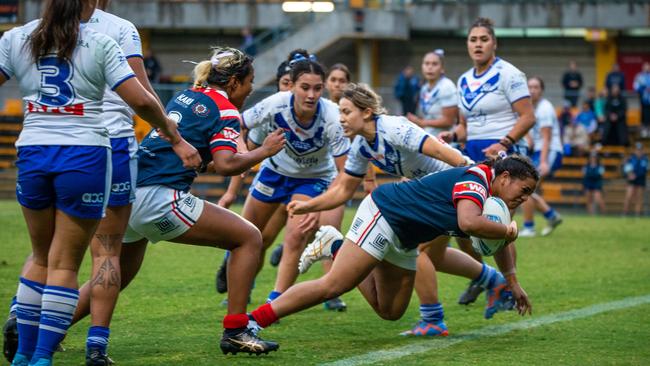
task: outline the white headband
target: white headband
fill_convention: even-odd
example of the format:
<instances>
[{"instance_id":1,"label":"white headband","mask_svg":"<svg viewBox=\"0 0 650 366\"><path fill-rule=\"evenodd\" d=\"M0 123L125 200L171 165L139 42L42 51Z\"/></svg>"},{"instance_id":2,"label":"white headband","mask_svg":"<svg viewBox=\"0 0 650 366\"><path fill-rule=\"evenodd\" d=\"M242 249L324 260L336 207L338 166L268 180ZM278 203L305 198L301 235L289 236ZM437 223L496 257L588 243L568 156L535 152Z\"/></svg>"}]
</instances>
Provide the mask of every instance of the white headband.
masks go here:
<instances>
[{"instance_id":1,"label":"white headband","mask_svg":"<svg viewBox=\"0 0 650 366\"><path fill-rule=\"evenodd\" d=\"M219 60L224 57L231 56L235 55L234 54L233 52L229 51L228 52L224 52L216 55L213 55L210 60L213 66L215 66L219 64Z\"/></svg>"}]
</instances>

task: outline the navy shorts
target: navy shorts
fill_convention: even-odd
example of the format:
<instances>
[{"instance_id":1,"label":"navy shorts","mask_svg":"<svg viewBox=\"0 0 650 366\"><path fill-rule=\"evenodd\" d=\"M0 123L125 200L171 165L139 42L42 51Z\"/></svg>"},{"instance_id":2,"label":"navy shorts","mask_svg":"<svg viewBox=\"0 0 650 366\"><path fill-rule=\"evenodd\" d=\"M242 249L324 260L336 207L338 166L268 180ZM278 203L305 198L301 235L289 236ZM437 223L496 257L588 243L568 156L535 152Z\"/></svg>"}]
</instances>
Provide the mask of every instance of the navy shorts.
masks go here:
<instances>
[{"instance_id":1,"label":"navy shorts","mask_svg":"<svg viewBox=\"0 0 650 366\"><path fill-rule=\"evenodd\" d=\"M471 140L466 142L465 147L465 154L477 163L484 161L486 157L482 150L500 141L496 139L487 139L485 140ZM513 145L507 152L508 154L517 153L527 156L527 149L525 146L517 145Z\"/></svg>"},{"instance_id":2,"label":"navy shorts","mask_svg":"<svg viewBox=\"0 0 650 366\"><path fill-rule=\"evenodd\" d=\"M549 169L550 167L549 177L552 177L554 173L562 166L562 160L563 154L557 151L549 151L547 159L548 159ZM533 164L539 169L540 163L541 151L537 151L533 153L532 158Z\"/></svg>"},{"instance_id":3,"label":"navy shorts","mask_svg":"<svg viewBox=\"0 0 650 366\"><path fill-rule=\"evenodd\" d=\"M121 138L110 138L112 149L111 156L112 170L111 191L108 206L125 206L131 203L135 200L135 184L137 177L137 154L138 144L134 137L125 137Z\"/></svg>"},{"instance_id":4,"label":"navy shorts","mask_svg":"<svg viewBox=\"0 0 650 366\"><path fill-rule=\"evenodd\" d=\"M269 203L289 203L294 194L302 194L313 198L323 193L329 185L329 181L324 179L304 178L293 178L282 175L268 168L262 168L258 173L253 182L251 193L253 197L261 201Z\"/></svg>"},{"instance_id":5,"label":"navy shorts","mask_svg":"<svg viewBox=\"0 0 650 366\"><path fill-rule=\"evenodd\" d=\"M46 146L38 145L36 146L20 146L17 153L18 159L16 164L18 168L16 191L18 202L23 206L30 209L39 210L54 206L58 209L73 217L88 219L99 219L103 217L110 189L111 174L110 149L105 147L95 146Z\"/></svg>"},{"instance_id":6,"label":"navy shorts","mask_svg":"<svg viewBox=\"0 0 650 366\"><path fill-rule=\"evenodd\" d=\"M585 180L583 183L584 189L588 191L593 191L595 190L602 191L603 185L602 179L598 180Z\"/></svg>"}]
</instances>

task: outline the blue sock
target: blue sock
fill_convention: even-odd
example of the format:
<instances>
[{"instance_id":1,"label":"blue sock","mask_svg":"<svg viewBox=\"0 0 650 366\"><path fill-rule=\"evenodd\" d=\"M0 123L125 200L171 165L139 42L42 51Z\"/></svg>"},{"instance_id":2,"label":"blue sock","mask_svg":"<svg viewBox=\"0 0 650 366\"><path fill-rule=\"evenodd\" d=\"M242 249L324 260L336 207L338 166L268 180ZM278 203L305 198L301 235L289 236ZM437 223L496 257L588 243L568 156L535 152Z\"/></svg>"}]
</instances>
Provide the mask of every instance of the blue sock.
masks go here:
<instances>
[{"instance_id":1,"label":"blue sock","mask_svg":"<svg viewBox=\"0 0 650 366\"><path fill-rule=\"evenodd\" d=\"M99 349L105 354L107 349L109 336L110 336L110 330L108 327L96 326L91 326L88 330L87 340L86 345L87 350L91 348Z\"/></svg>"},{"instance_id":2,"label":"blue sock","mask_svg":"<svg viewBox=\"0 0 650 366\"><path fill-rule=\"evenodd\" d=\"M429 323L438 323L444 319L444 311L442 306L439 302L434 304L420 304L420 315L422 320Z\"/></svg>"},{"instance_id":3,"label":"blue sock","mask_svg":"<svg viewBox=\"0 0 650 366\"><path fill-rule=\"evenodd\" d=\"M275 291L271 291L267 298L266 303L270 303L271 302L280 296L283 293Z\"/></svg>"},{"instance_id":4,"label":"blue sock","mask_svg":"<svg viewBox=\"0 0 650 366\"><path fill-rule=\"evenodd\" d=\"M331 249L332 254L334 257L341 247L343 243L343 240L335 240L332 244Z\"/></svg>"},{"instance_id":5,"label":"blue sock","mask_svg":"<svg viewBox=\"0 0 650 366\"><path fill-rule=\"evenodd\" d=\"M71 323L78 301L79 293L77 289L69 288L58 286L46 286L43 293L41 317L36 350L32 358L32 362L45 358L51 359L54 352L64 337Z\"/></svg>"},{"instance_id":6,"label":"blue sock","mask_svg":"<svg viewBox=\"0 0 650 366\"><path fill-rule=\"evenodd\" d=\"M16 316L17 307L17 303L16 296L14 296L11 301L10 310L9 312L10 316Z\"/></svg>"},{"instance_id":7,"label":"blue sock","mask_svg":"<svg viewBox=\"0 0 650 366\"><path fill-rule=\"evenodd\" d=\"M19 335L19 340L17 352L31 358L36 348L38 339L40 316L41 318L41 307L44 284L31 281L21 277L20 280L16 297L17 301L17 307L16 311L17 319L17 327Z\"/></svg>"},{"instance_id":8,"label":"blue sock","mask_svg":"<svg viewBox=\"0 0 650 366\"><path fill-rule=\"evenodd\" d=\"M483 288L486 289L492 288L495 284L498 274L498 272L492 267L484 263L482 265L482 269L481 273L473 282Z\"/></svg>"},{"instance_id":9,"label":"blue sock","mask_svg":"<svg viewBox=\"0 0 650 366\"><path fill-rule=\"evenodd\" d=\"M552 208L551 207L548 211L543 214L546 219L549 220L550 220L556 217L556 213L554 209Z\"/></svg>"},{"instance_id":10,"label":"blue sock","mask_svg":"<svg viewBox=\"0 0 650 366\"><path fill-rule=\"evenodd\" d=\"M534 221L525 221L524 224L524 228L529 229L534 229Z\"/></svg>"},{"instance_id":11,"label":"blue sock","mask_svg":"<svg viewBox=\"0 0 650 366\"><path fill-rule=\"evenodd\" d=\"M224 258L226 260L228 260L230 256L230 252L228 249L225 253Z\"/></svg>"}]
</instances>

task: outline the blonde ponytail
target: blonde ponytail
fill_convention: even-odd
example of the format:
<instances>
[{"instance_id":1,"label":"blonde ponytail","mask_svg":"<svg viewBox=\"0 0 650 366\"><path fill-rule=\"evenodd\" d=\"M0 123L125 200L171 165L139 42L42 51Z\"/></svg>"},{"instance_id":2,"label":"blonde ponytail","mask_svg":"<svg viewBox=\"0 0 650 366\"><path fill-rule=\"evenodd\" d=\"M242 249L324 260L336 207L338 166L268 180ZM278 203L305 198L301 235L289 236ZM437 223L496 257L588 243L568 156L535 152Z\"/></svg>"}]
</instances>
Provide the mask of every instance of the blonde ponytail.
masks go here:
<instances>
[{"instance_id":1,"label":"blonde ponytail","mask_svg":"<svg viewBox=\"0 0 650 366\"><path fill-rule=\"evenodd\" d=\"M193 71L194 79L193 84L194 88L199 88L207 86L207 81L211 71L212 63L208 60L200 62L196 65Z\"/></svg>"}]
</instances>

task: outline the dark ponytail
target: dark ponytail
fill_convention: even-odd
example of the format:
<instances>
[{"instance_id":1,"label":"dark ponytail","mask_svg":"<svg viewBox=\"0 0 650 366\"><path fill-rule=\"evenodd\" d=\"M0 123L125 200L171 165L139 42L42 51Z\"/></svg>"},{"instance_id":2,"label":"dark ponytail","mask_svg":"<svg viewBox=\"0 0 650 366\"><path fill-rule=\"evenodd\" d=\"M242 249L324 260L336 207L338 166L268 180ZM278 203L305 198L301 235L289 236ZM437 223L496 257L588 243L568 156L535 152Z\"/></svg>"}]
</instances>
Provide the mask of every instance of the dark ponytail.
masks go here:
<instances>
[{"instance_id":1,"label":"dark ponytail","mask_svg":"<svg viewBox=\"0 0 650 366\"><path fill-rule=\"evenodd\" d=\"M33 60L37 62L39 58L55 50L59 59L70 59L76 47L79 36L79 27L82 13L84 6L84 0L49 0L45 6L45 10L40 23L31 35L30 45L30 49Z\"/></svg>"},{"instance_id":2,"label":"dark ponytail","mask_svg":"<svg viewBox=\"0 0 650 366\"><path fill-rule=\"evenodd\" d=\"M489 159L480 163L489 166L494 169L494 175L497 176L506 171L508 171L511 177L522 180L530 178L534 179L537 182L540 178L539 173L529 158L523 155L519 154L506 155L502 152L496 159Z\"/></svg>"}]
</instances>

